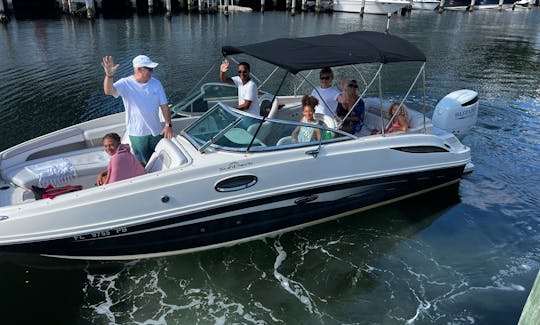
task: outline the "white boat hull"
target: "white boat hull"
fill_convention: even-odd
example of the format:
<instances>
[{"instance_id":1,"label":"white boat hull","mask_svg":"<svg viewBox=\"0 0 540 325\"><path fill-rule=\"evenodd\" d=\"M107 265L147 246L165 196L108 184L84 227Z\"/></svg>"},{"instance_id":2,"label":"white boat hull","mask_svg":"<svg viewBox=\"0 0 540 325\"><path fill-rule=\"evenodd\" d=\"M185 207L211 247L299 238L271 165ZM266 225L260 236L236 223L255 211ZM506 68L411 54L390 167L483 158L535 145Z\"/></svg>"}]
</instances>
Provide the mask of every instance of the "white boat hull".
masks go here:
<instances>
[{"instance_id":1,"label":"white boat hull","mask_svg":"<svg viewBox=\"0 0 540 325\"><path fill-rule=\"evenodd\" d=\"M428 10L432 11L436 9L439 6L440 2L441 1L431 1L427 0L421 1L423 0L417 1L418 0L413 0L412 10Z\"/></svg>"},{"instance_id":2,"label":"white boat hull","mask_svg":"<svg viewBox=\"0 0 540 325\"><path fill-rule=\"evenodd\" d=\"M100 187L90 187L83 191L65 194L56 198L25 202L0 208L0 243L3 251L20 252L81 259L115 260L178 254L228 245L307 226L404 198L458 182L466 165L470 162L469 149L455 142L434 135L426 134L405 134L397 136L388 136L383 147L379 137L366 137L325 145L316 157L305 154L317 146L248 154L242 153L223 154L213 151L202 154L181 136L171 141L185 158L179 166ZM228 191L216 191L219 186L240 177L251 177L253 184ZM43 137L21 146L41 150L31 142L44 142ZM452 151L442 150L426 153L421 151L448 146ZM102 131L109 124L105 118L95 128ZM362 161L362 168L349 162ZM75 127L83 130L87 127L83 124ZM181 119L172 122L177 128ZM20 147L15 151L26 155ZM8 190L2 190L0 194L7 195ZM110 116L115 122L119 116Z\"/></svg>"},{"instance_id":3,"label":"white boat hull","mask_svg":"<svg viewBox=\"0 0 540 325\"><path fill-rule=\"evenodd\" d=\"M389 13L393 13L402 9L409 5L411 3L408 1L379 1L367 0L365 2L364 13L369 14L381 14L385 15ZM359 13L361 12L362 4L362 0L336 0L333 5L333 10L340 12L350 12Z\"/></svg>"}]
</instances>

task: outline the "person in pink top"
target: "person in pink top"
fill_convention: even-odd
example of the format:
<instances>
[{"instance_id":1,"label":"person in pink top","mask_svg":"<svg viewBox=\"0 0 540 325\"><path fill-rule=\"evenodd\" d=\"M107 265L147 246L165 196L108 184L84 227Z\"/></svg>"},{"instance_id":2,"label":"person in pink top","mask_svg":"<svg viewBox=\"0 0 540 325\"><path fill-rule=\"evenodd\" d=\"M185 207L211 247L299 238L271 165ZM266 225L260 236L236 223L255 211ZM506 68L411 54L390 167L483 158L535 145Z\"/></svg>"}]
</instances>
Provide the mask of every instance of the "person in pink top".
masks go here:
<instances>
[{"instance_id":1,"label":"person in pink top","mask_svg":"<svg viewBox=\"0 0 540 325\"><path fill-rule=\"evenodd\" d=\"M115 133L108 133L103 138L103 143L106 153L111 156L107 170L100 173L97 179L97 185L109 184L118 181L141 175L146 174L146 171L142 165L132 153L131 153L129 144L121 144L121 140L119 135Z\"/></svg>"}]
</instances>

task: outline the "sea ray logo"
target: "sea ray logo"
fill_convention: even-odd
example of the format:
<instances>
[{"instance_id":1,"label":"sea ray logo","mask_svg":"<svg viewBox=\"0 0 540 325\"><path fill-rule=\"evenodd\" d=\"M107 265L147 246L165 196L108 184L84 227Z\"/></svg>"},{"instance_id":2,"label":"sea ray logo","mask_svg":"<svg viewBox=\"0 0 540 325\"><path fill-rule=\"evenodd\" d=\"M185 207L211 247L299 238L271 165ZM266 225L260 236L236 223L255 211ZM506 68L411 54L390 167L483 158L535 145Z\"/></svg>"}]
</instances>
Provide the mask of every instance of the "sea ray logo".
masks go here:
<instances>
[{"instance_id":1,"label":"sea ray logo","mask_svg":"<svg viewBox=\"0 0 540 325\"><path fill-rule=\"evenodd\" d=\"M476 107L473 107L469 109L464 111L460 111L455 113L455 118L458 119L464 119L472 116L476 114Z\"/></svg>"},{"instance_id":2,"label":"sea ray logo","mask_svg":"<svg viewBox=\"0 0 540 325\"><path fill-rule=\"evenodd\" d=\"M220 167L219 170L222 171L227 171L241 168L245 168L250 166L254 163L250 162L245 162L243 163L239 162L235 161L237 162L232 162L228 165L225 167Z\"/></svg>"}]
</instances>

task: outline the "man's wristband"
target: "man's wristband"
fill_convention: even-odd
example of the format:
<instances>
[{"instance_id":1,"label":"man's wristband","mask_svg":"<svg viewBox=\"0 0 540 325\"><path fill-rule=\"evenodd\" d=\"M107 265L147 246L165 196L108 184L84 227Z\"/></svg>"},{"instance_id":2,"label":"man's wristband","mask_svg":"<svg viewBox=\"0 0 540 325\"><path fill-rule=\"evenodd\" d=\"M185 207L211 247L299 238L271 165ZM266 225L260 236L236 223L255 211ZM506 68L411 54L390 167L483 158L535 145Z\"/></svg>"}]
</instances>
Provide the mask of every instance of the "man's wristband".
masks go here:
<instances>
[{"instance_id":1,"label":"man's wristband","mask_svg":"<svg viewBox=\"0 0 540 325\"><path fill-rule=\"evenodd\" d=\"M165 125L172 128L172 123L166 123Z\"/></svg>"},{"instance_id":2,"label":"man's wristband","mask_svg":"<svg viewBox=\"0 0 540 325\"><path fill-rule=\"evenodd\" d=\"M115 76L113 75L106 75L107 78L112 78Z\"/></svg>"}]
</instances>

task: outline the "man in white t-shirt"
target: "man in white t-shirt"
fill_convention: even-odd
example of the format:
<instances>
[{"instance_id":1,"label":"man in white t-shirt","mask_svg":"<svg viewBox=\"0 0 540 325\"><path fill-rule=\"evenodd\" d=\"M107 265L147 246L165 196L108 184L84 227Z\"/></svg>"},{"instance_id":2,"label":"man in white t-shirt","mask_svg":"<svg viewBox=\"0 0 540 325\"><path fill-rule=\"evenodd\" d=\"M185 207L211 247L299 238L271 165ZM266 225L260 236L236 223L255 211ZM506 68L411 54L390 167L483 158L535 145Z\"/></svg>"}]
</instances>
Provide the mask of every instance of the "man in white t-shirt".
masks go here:
<instances>
[{"instance_id":1,"label":"man in white t-shirt","mask_svg":"<svg viewBox=\"0 0 540 325\"><path fill-rule=\"evenodd\" d=\"M341 92L341 91L332 85L333 77L334 77L333 72L330 68L327 67L320 70L320 86L316 87L312 92L311 95L315 97L320 101L316 108L316 113L319 113L330 116L331 118L335 118L336 116L337 99Z\"/></svg>"},{"instance_id":2,"label":"man in white t-shirt","mask_svg":"<svg viewBox=\"0 0 540 325\"><path fill-rule=\"evenodd\" d=\"M154 151L158 141L164 137L169 138L173 138L173 133L171 121L170 110L164 90L160 82L152 76L153 69L159 64L154 62L146 55L139 55L133 59L134 74L128 77L123 78L113 83L113 78L119 65L115 65L111 56L104 56L102 64L105 72L104 87L105 94L114 96L116 98L121 95L126 113L126 131L129 137L134 154L141 163L145 166ZM159 109L161 109L163 115L166 123L163 128L159 118Z\"/></svg>"},{"instance_id":3,"label":"man in white t-shirt","mask_svg":"<svg viewBox=\"0 0 540 325\"><path fill-rule=\"evenodd\" d=\"M238 105L233 108L235 108L260 117L260 112L258 100L258 91L256 85L250 77L250 65L246 62L240 62L238 65L238 76L228 77L226 73L229 67L229 62L225 59L222 63L220 69L220 81L231 84L235 84L238 88Z\"/></svg>"}]
</instances>

